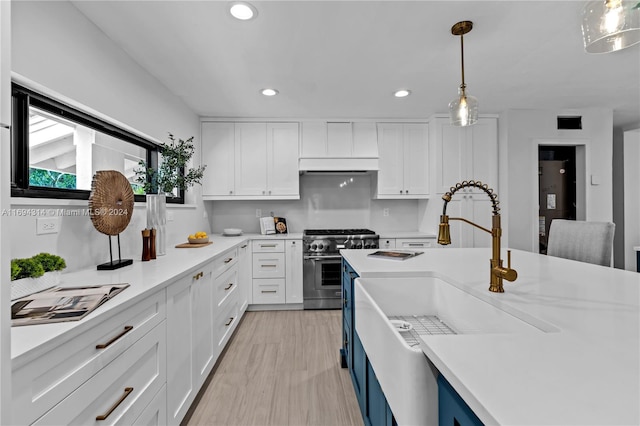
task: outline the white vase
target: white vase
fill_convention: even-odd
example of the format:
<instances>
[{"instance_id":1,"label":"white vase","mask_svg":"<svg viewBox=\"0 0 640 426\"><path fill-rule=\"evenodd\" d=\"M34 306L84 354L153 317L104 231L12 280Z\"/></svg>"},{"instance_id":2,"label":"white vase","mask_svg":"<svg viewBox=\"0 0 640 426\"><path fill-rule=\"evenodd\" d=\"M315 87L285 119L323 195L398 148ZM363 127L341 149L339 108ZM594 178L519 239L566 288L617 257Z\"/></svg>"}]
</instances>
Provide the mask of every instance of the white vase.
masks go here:
<instances>
[{"instance_id":1,"label":"white vase","mask_svg":"<svg viewBox=\"0 0 640 426\"><path fill-rule=\"evenodd\" d=\"M156 228L156 237L155 241L156 245L156 255L166 255L166 194L147 194L146 197L147 221L147 228L149 229Z\"/></svg>"},{"instance_id":2,"label":"white vase","mask_svg":"<svg viewBox=\"0 0 640 426\"><path fill-rule=\"evenodd\" d=\"M12 281L11 282L11 300L13 300L41 291L54 287L60 283L61 275L61 271L53 271L49 272L46 272L43 276L35 278L24 278Z\"/></svg>"}]
</instances>

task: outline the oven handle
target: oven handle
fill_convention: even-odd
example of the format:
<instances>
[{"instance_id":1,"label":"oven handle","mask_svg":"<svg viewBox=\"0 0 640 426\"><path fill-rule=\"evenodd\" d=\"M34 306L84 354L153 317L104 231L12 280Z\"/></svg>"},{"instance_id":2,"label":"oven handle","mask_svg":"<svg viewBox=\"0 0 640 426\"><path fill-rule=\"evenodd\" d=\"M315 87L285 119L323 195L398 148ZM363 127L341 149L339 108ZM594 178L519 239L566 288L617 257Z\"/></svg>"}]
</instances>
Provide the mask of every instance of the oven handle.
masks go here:
<instances>
[{"instance_id":1,"label":"oven handle","mask_svg":"<svg viewBox=\"0 0 640 426\"><path fill-rule=\"evenodd\" d=\"M338 255L320 256L316 256L304 255L303 258L305 260L338 260L342 258L342 256Z\"/></svg>"}]
</instances>

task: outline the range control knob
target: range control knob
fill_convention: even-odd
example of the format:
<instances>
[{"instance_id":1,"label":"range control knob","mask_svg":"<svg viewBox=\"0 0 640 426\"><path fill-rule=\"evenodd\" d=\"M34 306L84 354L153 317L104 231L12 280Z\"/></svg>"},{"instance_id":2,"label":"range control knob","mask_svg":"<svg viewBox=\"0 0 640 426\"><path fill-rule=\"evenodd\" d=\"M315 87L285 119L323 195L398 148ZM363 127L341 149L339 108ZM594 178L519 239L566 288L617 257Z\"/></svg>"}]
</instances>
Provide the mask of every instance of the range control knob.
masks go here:
<instances>
[{"instance_id":1,"label":"range control knob","mask_svg":"<svg viewBox=\"0 0 640 426\"><path fill-rule=\"evenodd\" d=\"M311 247L312 250L314 250L318 247L317 246L316 244L312 244Z\"/></svg>"},{"instance_id":2,"label":"range control knob","mask_svg":"<svg viewBox=\"0 0 640 426\"><path fill-rule=\"evenodd\" d=\"M321 250L325 247L324 246L323 244L318 244L318 249Z\"/></svg>"}]
</instances>

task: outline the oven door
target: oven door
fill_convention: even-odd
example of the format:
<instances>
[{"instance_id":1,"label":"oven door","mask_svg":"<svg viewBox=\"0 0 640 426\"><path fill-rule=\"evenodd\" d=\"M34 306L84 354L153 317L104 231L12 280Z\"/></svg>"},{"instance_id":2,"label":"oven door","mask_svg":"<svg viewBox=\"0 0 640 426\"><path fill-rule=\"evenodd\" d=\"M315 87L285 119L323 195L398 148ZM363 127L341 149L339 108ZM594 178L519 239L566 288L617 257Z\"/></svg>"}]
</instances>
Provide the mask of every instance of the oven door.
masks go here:
<instances>
[{"instance_id":1,"label":"oven door","mask_svg":"<svg viewBox=\"0 0 640 426\"><path fill-rule=\"evenodd\" d=\"M335 255L321 256L313 255L304 255L303 262L303 296L305 309L340 309L342 297L341 282L341 255Z\"/></svg>"}]
</instances>

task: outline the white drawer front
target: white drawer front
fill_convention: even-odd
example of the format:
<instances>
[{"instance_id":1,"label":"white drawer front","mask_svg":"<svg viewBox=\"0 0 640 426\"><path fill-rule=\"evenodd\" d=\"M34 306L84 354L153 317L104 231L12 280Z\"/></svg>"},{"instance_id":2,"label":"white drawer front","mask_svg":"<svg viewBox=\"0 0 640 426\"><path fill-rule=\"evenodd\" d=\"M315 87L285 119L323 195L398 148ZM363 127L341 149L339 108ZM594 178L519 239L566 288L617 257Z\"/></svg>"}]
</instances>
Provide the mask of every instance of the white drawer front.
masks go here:
<instances>
[{"instance_id":1,"label":"white drawer front","mask_svg":"<svg viewBox=\"0 0 640 426\"><path fill-rule=\"evenodd\" d=\"M162 322L70 395L34 423L37 425L90 424L110 425L115 424L132 424L142 413L166 382L166 323ZM107 417L99 420L99 416Z\"/></svg>"},{"instance_id":2,"label":"white drawer front","mask_svg":"<svg viewBox=\"0 0 640 426\"><path fill-rule=\"evenodd\" d=\"M284 240L254 240L252 243L252 249L254 253L275 252L284 252L285 248Z\"/></svg>"},{"instance_id":3,"label":"white drawer front","mask_svg":"<svg viewBox=\"0 0 640 426\"><path fill-rule=\"evenodd\" d=\"M396 247L396 240L394 239L380 239L379 242L379 247L382 249L395 249Z\"/></svg>"},{"instance_id":4,"label":"white drawer front","mask_svg":"<svg viewBox=\"0 0 640 426\"><path fill-rule=\"evenodd\" d=\"M213 262L213 271L214 277L219 275L237 263L238 256L237 255L237 250L238 249L234 248L217 257Z\"/></svg>"},{"instance_id":5,"label":"white drawer front","mask_svg":"<svg viewBox=\"0 0 640 426\"><path fill-rule=\"evenodd\" d=\"M12 408L14 424L30 424L46 412L98 372L158 324L166 318L165 305L165 291L162 290L126 310L115 315L78 336L50 351L47 355L33 361L14 371L12 377ZM98 350L98 345L107 346Z\"/></svg>"},{"instance_id":6,"label":"white drawer front","mask_svg":"<svg viewBox=\"0 0 640 426\"><path fill-rule=\"evenodd\" d=\"M395 248L400 249L411 249L426 248L430 248L435 246L435 239L396 239L396 244Z\"/></svg>"},{"instance_id":7,"label":"white drawer front","mask_svg":"<svg viewBox=\"0 0 640 426\"><path fill-rule=\"evenodd\" d=\"M216 317L214 321L214 330L213 330L218 345L217 354L221 353L235 328L240 318L239 305L237 297L234 296L229 299L229 303L224 307Z\"/></svg>"},{"instance_id":8,"label":"white drawer front","mask_svg":"<svg viewBox=\"0 0 640 426\"><path fill-rule=\"evenodd\" d=\"M253 253L253 278L285 278L285 257L284 253Z\"/></svg>"},{"instance_id":9,"label":"white drawer front","mask_svg":"<svg viewBox=\"0 0 640 426\"><path fill-rule=\"evenodd\" d=\"M253 279L253 304L278 304L285 303L286 300L285 295L285 279Z\"/></svg>"},{"instance_id":10,"label":"white drawer front","mask_svg":"<svg viewBox=\"0 0 640 426\"><path fill-rule=\"evenodd\" d=\"M149 404L135 421L132 425L136 426L163 426L167 425L166 395L166 383L160 390Z\"/></svg>"},{"instance_id":11,"label":"white drawer front","mask_svg":"<svg viewBox=\"0 0 640 426\"><path fill-rule=\"evenodd\" d=\"M225 304L228 299L233 293L237 291L238 285L238 271L237 266L228 270L215 279L214 284L214 289L215 293L214 298L218 309Z\"/></svg>"}]
</instances>

